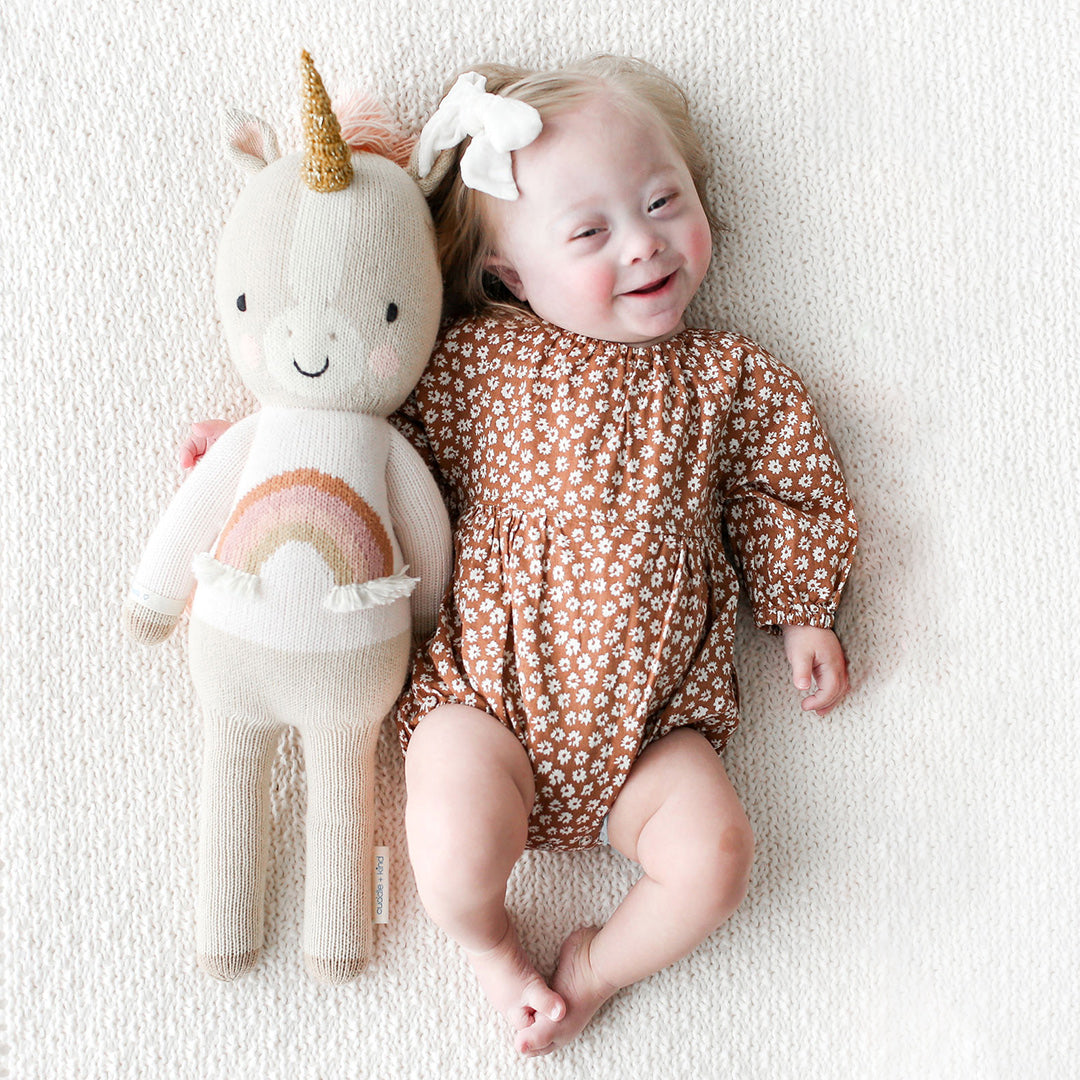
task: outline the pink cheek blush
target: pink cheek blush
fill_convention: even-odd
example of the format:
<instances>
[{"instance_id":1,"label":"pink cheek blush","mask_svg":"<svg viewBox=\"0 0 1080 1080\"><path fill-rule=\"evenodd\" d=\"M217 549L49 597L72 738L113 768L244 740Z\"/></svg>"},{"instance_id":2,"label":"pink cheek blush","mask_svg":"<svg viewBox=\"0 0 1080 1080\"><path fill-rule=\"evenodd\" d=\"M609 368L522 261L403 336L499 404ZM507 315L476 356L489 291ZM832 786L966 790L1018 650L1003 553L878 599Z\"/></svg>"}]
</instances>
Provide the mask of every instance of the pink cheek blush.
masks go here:
<instances>
[{"instance_id":1,"label":"pink cheek blush","mask_svg":"<svg viewBox=\"0 0 1080 1080\"><path fill-rule=\"evenodd\" d=\"M259 370L262 365L262 352L257 339L253 336L245 334L240 339L237 359L238 365L243 372L254 373Z\"/></svg>"},{"instance_id":2,"label":"pink cheek blush","mask_svg":"<svg viewBox=\"0 0 1080 1080\"><path fill-rule=\"evenodd\" d=\"M701 226L692 232L688 245L690 259L696 264L700 264L704 270L708 268L712 258L713 240L707 221L703 220Z\"/></svg>"},{"instance_id":3,"label":"pink cheek blush","mask_svg":"<svg viewBox=\"0 0 1080 1080\"><path fill-rule=\"evenodd\" d=\"M379 378L388 378L396 372L400 365L400 358L392 347L386 346L375 350L370 354L369 361L372 372Z\"/></svg>"}]
</instances>

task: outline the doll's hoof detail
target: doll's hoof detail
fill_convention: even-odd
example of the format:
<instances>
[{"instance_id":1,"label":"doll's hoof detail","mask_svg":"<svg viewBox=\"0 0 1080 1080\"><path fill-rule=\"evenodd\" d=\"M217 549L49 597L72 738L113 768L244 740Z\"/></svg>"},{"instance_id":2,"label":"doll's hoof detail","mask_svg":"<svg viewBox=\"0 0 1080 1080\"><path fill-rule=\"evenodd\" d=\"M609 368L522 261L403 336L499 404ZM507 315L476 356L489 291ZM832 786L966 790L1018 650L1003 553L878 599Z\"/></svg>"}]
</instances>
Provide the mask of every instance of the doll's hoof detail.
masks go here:
<instances>
[{"instance_id":1,"label":"doll's hoof detail","mask_svg":"<svg viewBox=\"0 0 1080 1080\"><path fill-rule=\"evenodd\" d=\"M309 975L321 982L331 984L343 984L351 981L358 977L367 964L367 959L363 957L357 958L322 958L305 954L305 966Z\"/></svg>"},{"instance_id":2,"label":"doll's hoof detail","mask_svg":"<svg viewBox=\"0 0 1080 1080\"><path fill-rule=\"evenodd\" d=\"M124 628L130 637L141 644L152 645L159 644L167 639L178 621L177 617L162 614L129 599L123 607L122 616Z\"/></svg>"},{"instance_id":3,"label":"doll's hoof detail","mask_svg":"<svg viewBox=\"0 0 1080 1080\"><path fill-rule=\"evenodd\" d=\"M205 972L214 978L223 981L232 981L254 968L259 956L258 949L239 954L213 955L199 954L197 958L198 966Z\"/></svg>"}]
</instances>

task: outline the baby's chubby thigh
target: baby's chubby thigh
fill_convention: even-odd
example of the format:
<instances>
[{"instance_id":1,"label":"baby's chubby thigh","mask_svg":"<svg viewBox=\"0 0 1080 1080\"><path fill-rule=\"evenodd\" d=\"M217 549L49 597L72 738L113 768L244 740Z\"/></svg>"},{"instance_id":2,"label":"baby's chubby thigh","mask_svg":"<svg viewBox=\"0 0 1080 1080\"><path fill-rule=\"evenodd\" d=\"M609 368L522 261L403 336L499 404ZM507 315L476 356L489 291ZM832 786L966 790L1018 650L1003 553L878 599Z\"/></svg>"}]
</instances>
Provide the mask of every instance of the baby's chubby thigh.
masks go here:
<instances>
[{"instance_id":1,"label":"baby's chubby thigh","mask_svg":"<svg viewBox=\"0 0 1080 1080\"><path fill-rule=\"evenodd\" d=\"M487 938L506 929L503 905L507 877L526 846L528 819L535 793L532 769L525 748L502 723L478 709L450 703L436 708L422 719L411 736L406 755L406 825L410 855L420 895L429 914L467 949L483 949L495 943Z\"/></svg>"}]
</instances>

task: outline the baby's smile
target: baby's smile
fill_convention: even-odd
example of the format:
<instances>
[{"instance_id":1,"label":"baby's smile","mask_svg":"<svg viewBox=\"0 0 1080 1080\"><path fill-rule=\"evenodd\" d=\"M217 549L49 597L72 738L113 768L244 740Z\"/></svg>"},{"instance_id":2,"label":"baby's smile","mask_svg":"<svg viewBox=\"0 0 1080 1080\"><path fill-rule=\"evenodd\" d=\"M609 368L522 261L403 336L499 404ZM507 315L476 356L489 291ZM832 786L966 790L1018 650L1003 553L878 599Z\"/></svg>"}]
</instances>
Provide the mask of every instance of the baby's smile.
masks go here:
<instances>
[{"instance_id":1,"label":"baby's smile","mask_svg":"<svg viewBox=\"0 0 1080 1080\"><path fill-rule=\"evenodd\" d=\"M651 283L634 290L629 290L622 295L652 295L659 292L668 286L674 279L675 273L674 271L662 277L654 280Z\"/></svg>"}]
</instances>

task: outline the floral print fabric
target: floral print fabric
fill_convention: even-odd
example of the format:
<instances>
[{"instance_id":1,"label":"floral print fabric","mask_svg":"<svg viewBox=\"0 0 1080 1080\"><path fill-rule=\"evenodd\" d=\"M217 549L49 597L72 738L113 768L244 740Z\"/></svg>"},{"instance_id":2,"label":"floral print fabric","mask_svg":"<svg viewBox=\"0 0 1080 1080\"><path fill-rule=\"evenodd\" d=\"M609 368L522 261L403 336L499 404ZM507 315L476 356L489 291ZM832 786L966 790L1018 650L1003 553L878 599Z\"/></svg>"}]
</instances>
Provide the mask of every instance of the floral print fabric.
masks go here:
<instances>
[{"instance_id":1,"label":"floral print fabric","mask_svg":"<svg viewBox=\"0 0 1080 1080\"><path fill-rule=\"evenodd\" d=\"M525 313L463 320L446 326L419 386L395 419L441 478L454 522L455 569L434 636L419 653L395 713L403 746L423 716L440 704L459 702L490 713L517 735L529 754L536 779L536 801L529 825L529 846L563 849L591 846L637 754L650 742L683 724L701 730L719 753L739 723L732 653L739 576L744 580L758 624L830 625L854 554L856 522L835 457L805 389L794 374L750 341L735 334L691 329L651 347L597 341L556 329Z\"/></svg>"}]
</instances>

